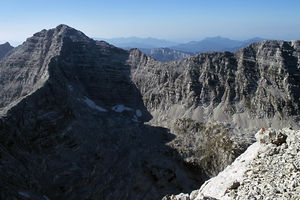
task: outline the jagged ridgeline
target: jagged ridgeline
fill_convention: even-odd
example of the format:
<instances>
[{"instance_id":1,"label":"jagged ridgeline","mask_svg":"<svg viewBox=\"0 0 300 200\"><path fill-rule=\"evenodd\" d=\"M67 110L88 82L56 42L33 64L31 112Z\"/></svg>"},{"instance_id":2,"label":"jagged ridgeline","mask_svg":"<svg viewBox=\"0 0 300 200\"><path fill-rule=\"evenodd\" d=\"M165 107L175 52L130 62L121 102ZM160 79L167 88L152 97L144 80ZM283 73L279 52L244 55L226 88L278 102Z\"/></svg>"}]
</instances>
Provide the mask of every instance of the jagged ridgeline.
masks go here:
<instances>
[{"instance_id":1,"label":"jagged ridgeline","mask_svg":"<svg viewBox=\"0 0 300 200\"><path fill-rule=\"evenodd\" d=\"M192 191L200 186L207 178L215 175L234 160L252 141L254 133L261 127L278 127L290 126L299 129L300 70L299 72L300 41L265 41L253 44L235 53L206 53L175 62L160 63L142 53L136 49L128 51L120 49L101 41L94 41L78 31L65 25L60 25L54 29L44 30L35 34L21 45L15 48L0 61L0 199L159 199L166 195Z\"/></svg>"}]
</instances>

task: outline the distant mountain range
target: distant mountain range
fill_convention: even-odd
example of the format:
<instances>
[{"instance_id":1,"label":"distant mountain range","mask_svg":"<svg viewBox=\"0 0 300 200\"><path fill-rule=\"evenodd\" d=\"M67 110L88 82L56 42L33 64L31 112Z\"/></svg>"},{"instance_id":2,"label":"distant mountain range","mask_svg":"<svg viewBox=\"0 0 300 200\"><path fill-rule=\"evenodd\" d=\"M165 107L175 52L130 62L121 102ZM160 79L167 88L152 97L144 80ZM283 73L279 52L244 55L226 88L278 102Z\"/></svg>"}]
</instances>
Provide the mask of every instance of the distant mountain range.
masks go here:
<instances>
[{"instance_id":1,"label":"distant mountain range","mask_svg":"<svg viewBox=\"0 0 300 200\"><path fill-rule=\"evenodd\" d=\"M243 47L245 47L254 42L259 42L265 39L257 37L242 41L238 40L234 40L227 38L218 36L216 37L208 37L202 40L198 41L193 41L186 43L181 43L181 44L163 39L151 38L127 37L106 39L102 38L94 38L97 40L103 40L112 44L120 48L126 49L137 48L141 49L164 48L168 48L180 51L196 53L199 53L213 51L229 51L233 52Z\"/></svg>"},{"instance_id":2,"label":"distant mountain range","mask_svg":"<svg viewBox=\"0 0 300 200\"><path fill-rule=\"evenodd\" d=\"M114 45L120 48L126 49L137 48L149 49L156 48L168 47L178 45L178 43L162 39L153 38L149 37L148 38L130 37L121 37L119 38L113 38L109 39L99 38L93 38L96 40L102 40Z\"/></svg>"},{"instance_id":3,"label":"distant mountain range","mask_svg":"<svg viewBox=\"0 0 300 200\"><path fill-rule=\"evenodd\" d=\"M238 40L234 40L218 36L216 37L208 37L202 40L198 41L193 41L186 43L179 44L171 41L161 39L151 38L142 38L136 37L103 39L104 38L94 38L97 40L103 40L112 44L120 48L128 50L133 48L137 48L146 54L154 58L159 61L165 62L170 61L180 60L199 53L215 51L216 52L223 52L225 51L234 52L240 49L249 45L254 42L259 42L265 39L257 37L242 41Z\"/></svg>"},{"instance_id":4,"label":"distant mountain range","mask_svg":"<svg viewBox=\"0 0 300 200\"><path fill-rule=\"evenodd\" d=\"M168 48L160 48L146 49L142 49L141 47L140 51L141 51L149 56L150 56L157 60L157 61L166 62L172 61L181 60L188 57L195 55L194 53L181 51Z\"/></svg>"},{"instance_id":5,"label":"distant mountain range","mask_svg":"<svg viewBox=\"0 0 300 200\"><path fill-rule=\"evenodd\" d=\"M176 50L177 50L189 52L198 53L214 51L220 52L227 51L234 52L241 48L245 47L249 45L254 42L258 42L264 40L263 38L258 38L258 37L243 41L235 40L230 39L217 36L219 37L212 37L206 38L200 41L192 41L184 44L180 44L175 46L169 47Z\"/></svg>"}]
</instances>

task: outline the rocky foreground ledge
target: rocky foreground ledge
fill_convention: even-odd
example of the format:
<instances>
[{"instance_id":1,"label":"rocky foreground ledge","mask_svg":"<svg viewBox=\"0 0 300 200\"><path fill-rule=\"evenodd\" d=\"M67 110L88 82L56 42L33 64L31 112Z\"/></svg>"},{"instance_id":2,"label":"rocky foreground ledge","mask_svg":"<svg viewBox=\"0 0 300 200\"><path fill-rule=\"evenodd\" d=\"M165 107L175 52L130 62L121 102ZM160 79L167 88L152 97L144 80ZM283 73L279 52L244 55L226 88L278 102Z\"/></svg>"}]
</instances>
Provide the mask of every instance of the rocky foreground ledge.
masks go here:
<instances>
[{"instance_id":1,"label":"rocky foreground ledge","mask_svg":"<svg viewBox=\"0 0 300 200\"><path fill-rule=\"evenodd\" d=\"M191 200L240 199L300 199L300 130L297 131L285 128L281 130L263 129L256 133L255 137L257 141L253 144L229 166L215 177L205 182L199 190L195 190L190 194L183 194L167 196L162 199L165 200Z\"/></svg>"}]
</instances>

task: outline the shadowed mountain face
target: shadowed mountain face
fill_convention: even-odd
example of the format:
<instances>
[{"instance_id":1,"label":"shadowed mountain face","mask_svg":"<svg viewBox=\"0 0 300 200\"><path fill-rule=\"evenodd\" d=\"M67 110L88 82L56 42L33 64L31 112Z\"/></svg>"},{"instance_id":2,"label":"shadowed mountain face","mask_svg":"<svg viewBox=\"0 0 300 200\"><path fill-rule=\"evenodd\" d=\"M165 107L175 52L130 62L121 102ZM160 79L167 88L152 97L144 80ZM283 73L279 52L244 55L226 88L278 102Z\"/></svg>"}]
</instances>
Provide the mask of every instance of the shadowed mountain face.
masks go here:
<instances>
[{"instance_id":1,"label":"shadowed mountain face","mask_svg":"<svg viewBox=\"0 0 300 200\"><path fill-rule=\"evenodd\" d=\"M160 63L142 53L136 49L127 51L115 47L103 42L97 42L87 37L82 33L65 25L60 25L54 29L40 31L3 59L0 64L0 199L158 199L168 194L187 192L199 187L207 177L215 175L225 167L251 143L254 132L262 126L292 126L299 127L299 68L300 42L266 41L254 44L235 53L213 53L201 54L178 62Z\"/></svg>"},{"instance_id":2,"label":"shadowed mountain face","mask_svg":"<svg viewBox=\"0 0 300 200\"><path fill-rule=\"evenodd\" d=\"M114 47L104 42L96 42L88 38L80 32L66 26L62 25L54 29L41 31L30 38L12 54L0 63L1 75L1 119L0 128L1 148L0 175L1 199L112 199L160 199L163 195L183 191L189 191L204 180L206 174L188 170L174 150L164 144L175 137L166 129L142 124L151 119L151 115L144 106L140 92L130 80L130 66L126 64L129 56L128 52Z\"/></svg>"},{"instance_id":3,"label":"shadowed mountain face","mask_svg":"<svg viewBox=\"0 0 300 200\"><path fill-rule=\"evenodd\" d=\"M188 170L174 150L164 144L175 137L166 129L142 124L151 119L151 115L144 106L140 92L130 80L130 66L126 64L129 56L128 52L114 47L104 42L96 42L88 38L80 32L61 24L55 29L41 31L30 38L12 54L0 63L1 75L1 112L2 116L0 126L1 148L1 167L0 171L1 199L22 198L27 199L159 199L164 195L191 189L202 182L205 174Z\"/></svg>"},{"instance_id":4,"label":"shadowed mountain face","mask_svg":"<svg viewBox=\"0 0 300 200\"><path fill-rule=\"evenodd\" d=\"M0 45L0 60L10 51L14 48L7 42L5 43Z\"/></svg>"}]
</instances>

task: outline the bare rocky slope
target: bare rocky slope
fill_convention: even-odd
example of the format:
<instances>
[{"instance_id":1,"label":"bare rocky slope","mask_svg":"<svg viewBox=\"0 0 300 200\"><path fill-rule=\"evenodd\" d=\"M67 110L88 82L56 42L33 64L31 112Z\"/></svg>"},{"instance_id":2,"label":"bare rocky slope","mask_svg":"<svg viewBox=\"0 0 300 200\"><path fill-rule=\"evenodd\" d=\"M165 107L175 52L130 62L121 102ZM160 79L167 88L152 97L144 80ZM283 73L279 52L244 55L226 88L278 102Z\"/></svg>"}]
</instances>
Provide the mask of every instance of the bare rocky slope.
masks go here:
<instances>
[{"instance_id":1,"label":"bare rocky slope","mask_svg":"<svg viewBox=\"0 0 300 200\"><path fill-rule=\"evenodd\" d=\"M287 126L299 129L299 86L300 78L299 73L300 41L265 41L253 44L235 53L205 53L179 61L163 63L157 61L135 49L128 51L117 48L106 43L92 40L79 31L65 25L61 25L53 29L40 31L0 61L0 177L0 199L159 199L166 195L193 191L206 180L224 169L254 141L254 134L257 129L263 127L277 128Z\"/></svg>"},{"instance_id":2,"label":"bare rocky slope","mask_svg":"<svg viewBox=\"0 0 300 200\"><path fill-rule=\"evenodd\" d=\"M296 199L300 199L300 147L300 131L293 130L285 128L281 130L274 130L270 129L266 130L262 129L256 135L257 142L253 144L229 166L215 177L205 182L200 189L187 194L172 195L164 198L164 200L203 200L207 199L218 200L231 200L236 199L240 200L249 199L280 199L285 200Z\"/></svg>"}]
</instances>

